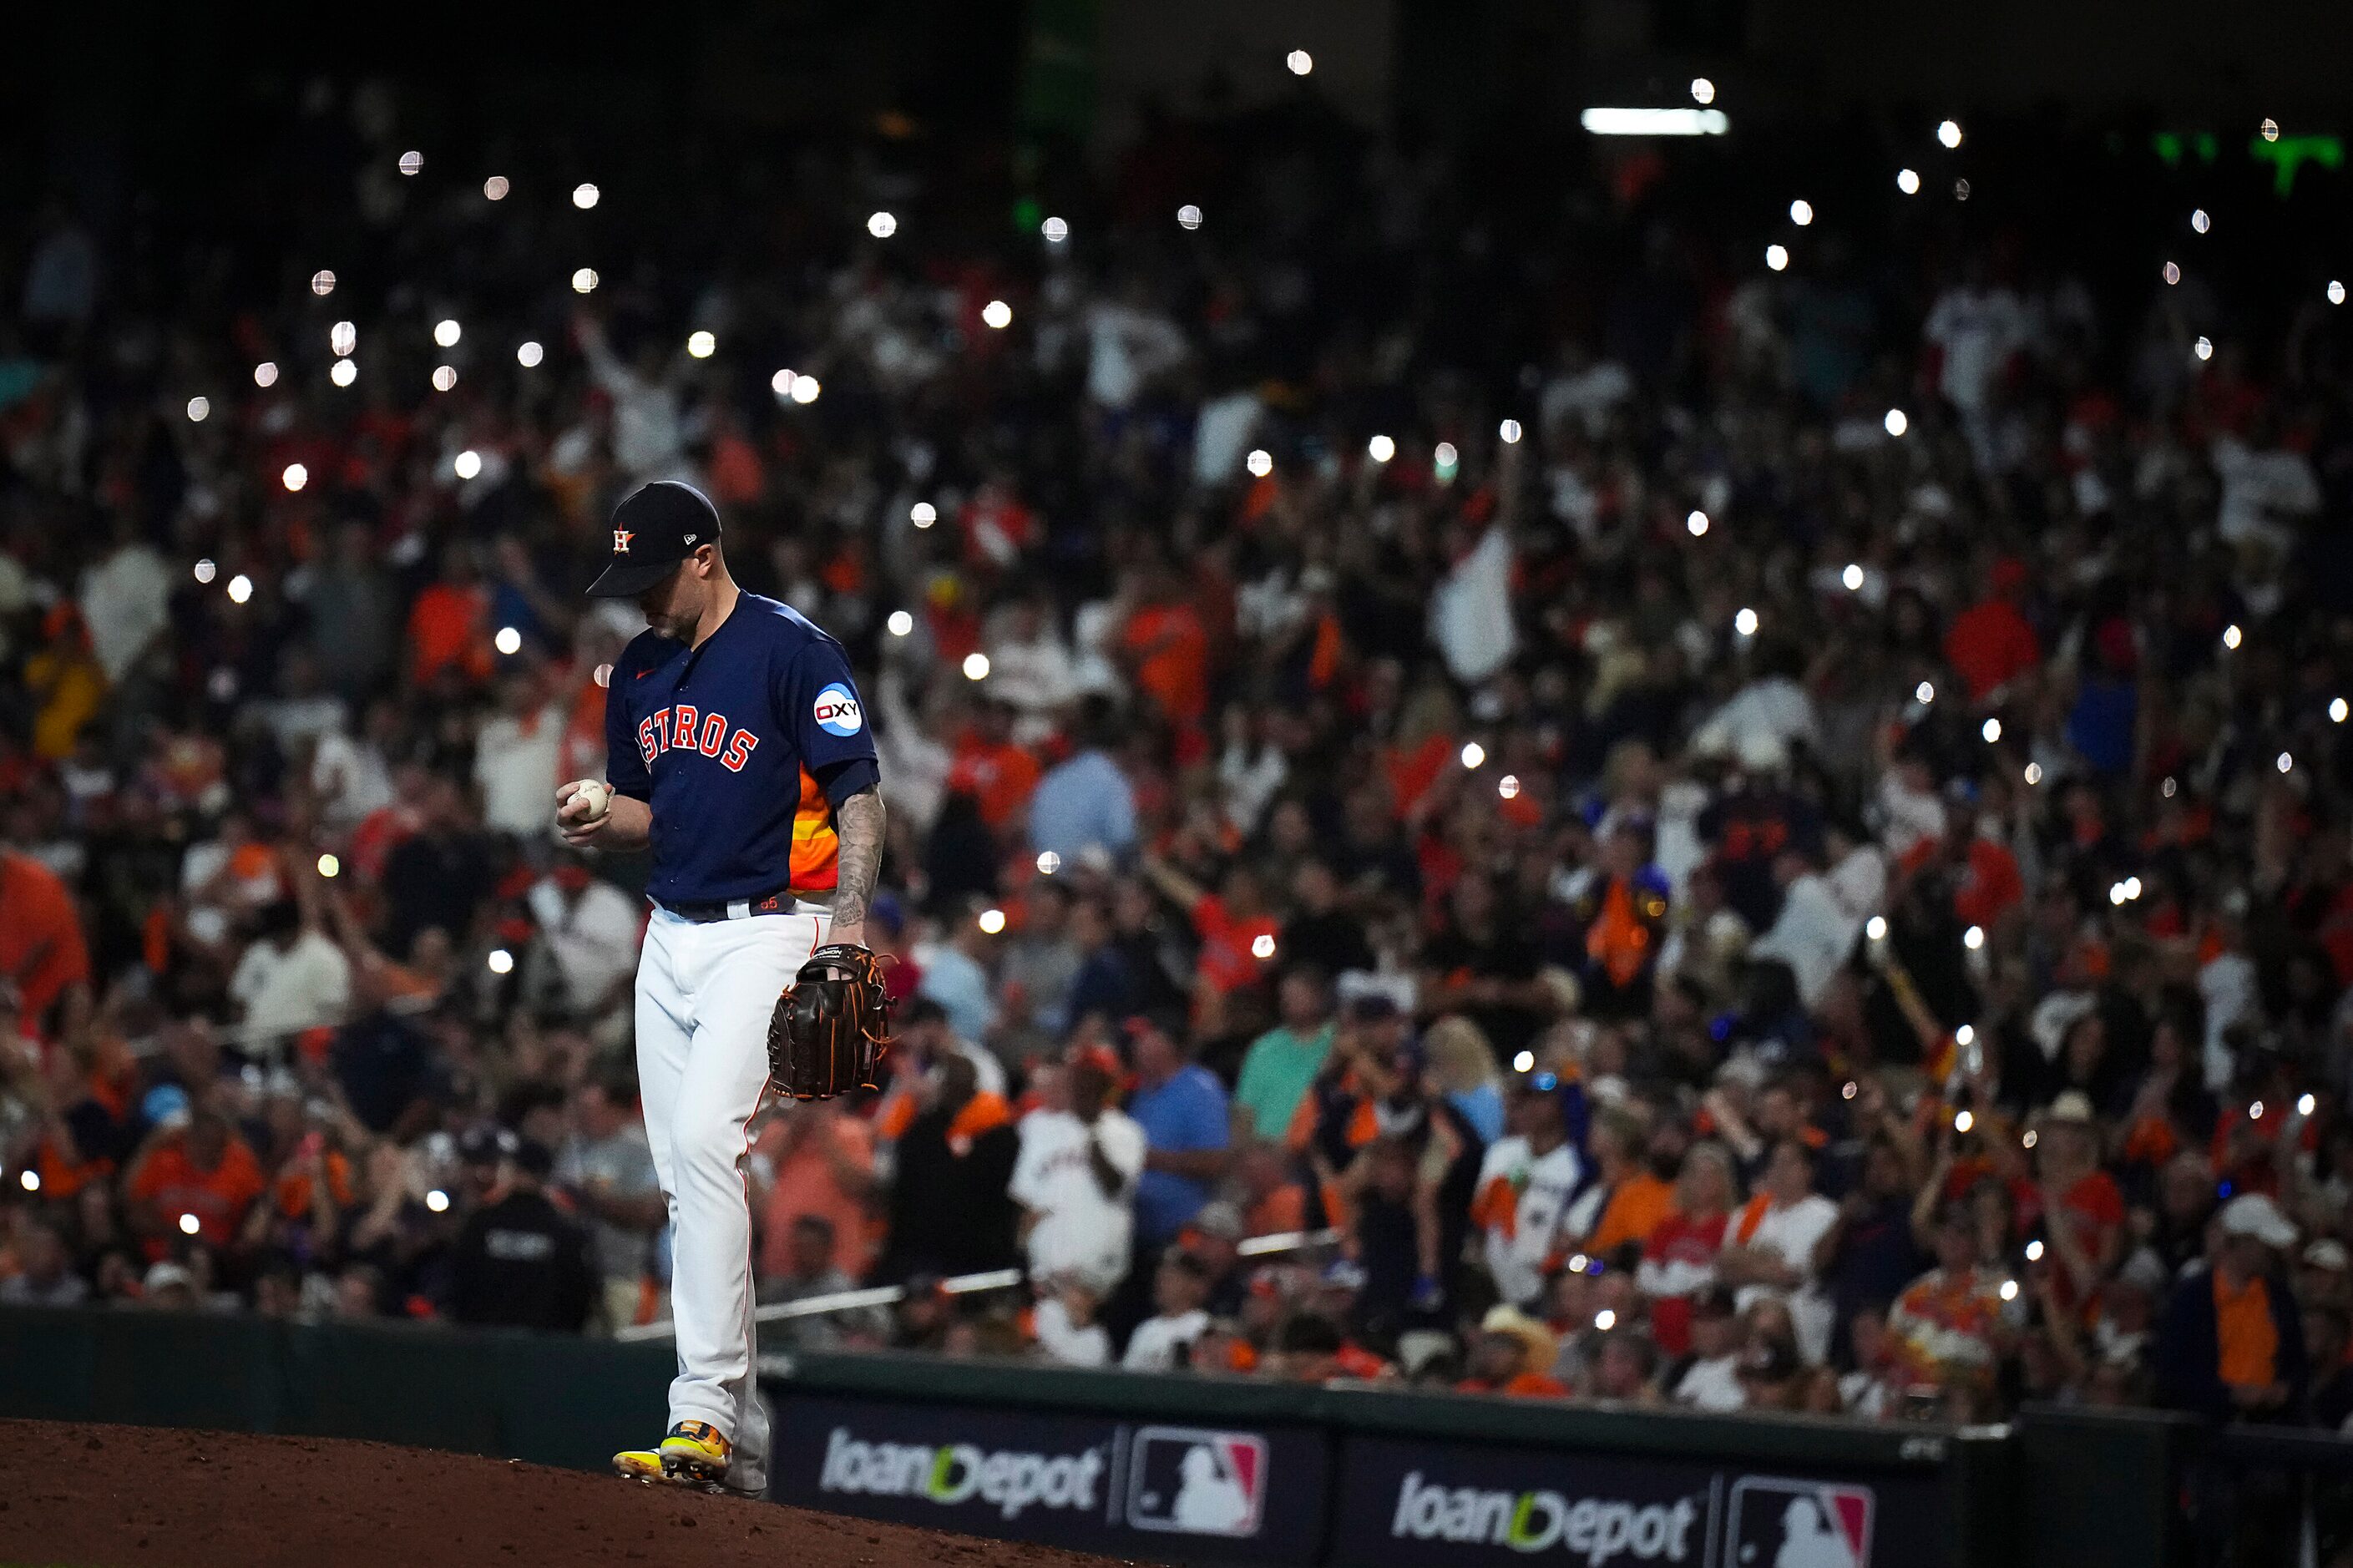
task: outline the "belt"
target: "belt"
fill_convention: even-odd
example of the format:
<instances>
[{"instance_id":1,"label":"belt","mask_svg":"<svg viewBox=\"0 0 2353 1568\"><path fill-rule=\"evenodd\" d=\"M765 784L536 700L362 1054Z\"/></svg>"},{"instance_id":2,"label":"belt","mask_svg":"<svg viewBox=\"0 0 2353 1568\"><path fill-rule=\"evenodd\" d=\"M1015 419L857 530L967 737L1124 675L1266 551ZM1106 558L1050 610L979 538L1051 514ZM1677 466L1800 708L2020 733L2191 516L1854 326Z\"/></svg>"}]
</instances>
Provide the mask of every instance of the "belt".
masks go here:
<instances>
[{"instance_id":1,"label":"belt","mask_svg":"<svg viewBox=\"0 0 2353 1568\"><path fill-rule=\"evenodd\" d=\"M770 894L733 900L688 904L666 904L656 899L656 904L675 917L696 924L746 919L760 915L793 912L796 902L829 893L829 889L786 889Z\"/></svg>"}]
</instances>

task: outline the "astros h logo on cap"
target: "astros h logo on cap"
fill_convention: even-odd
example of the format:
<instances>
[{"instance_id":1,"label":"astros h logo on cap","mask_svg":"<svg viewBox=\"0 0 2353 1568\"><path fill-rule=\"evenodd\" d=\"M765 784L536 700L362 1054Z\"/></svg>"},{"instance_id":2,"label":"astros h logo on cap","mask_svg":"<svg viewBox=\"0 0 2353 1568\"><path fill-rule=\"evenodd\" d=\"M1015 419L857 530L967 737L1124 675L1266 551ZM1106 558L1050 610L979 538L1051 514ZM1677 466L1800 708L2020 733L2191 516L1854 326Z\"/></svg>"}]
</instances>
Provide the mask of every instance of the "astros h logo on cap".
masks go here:
<instances>
[{"instance_id":1,"label":"astros h logo on cap","mask_svg":"<svg viewBox=\"0 0 2353 1568\"><path fill-rule=\"evenodd\" d=\"M717 542L722 531L719 515L712 501L692 485L664 479L644 485L623 500L613 515L612 552L606 568L586 591L592 596L633 598L664 579L702 542Z\"/></svg>"}]
</instances>

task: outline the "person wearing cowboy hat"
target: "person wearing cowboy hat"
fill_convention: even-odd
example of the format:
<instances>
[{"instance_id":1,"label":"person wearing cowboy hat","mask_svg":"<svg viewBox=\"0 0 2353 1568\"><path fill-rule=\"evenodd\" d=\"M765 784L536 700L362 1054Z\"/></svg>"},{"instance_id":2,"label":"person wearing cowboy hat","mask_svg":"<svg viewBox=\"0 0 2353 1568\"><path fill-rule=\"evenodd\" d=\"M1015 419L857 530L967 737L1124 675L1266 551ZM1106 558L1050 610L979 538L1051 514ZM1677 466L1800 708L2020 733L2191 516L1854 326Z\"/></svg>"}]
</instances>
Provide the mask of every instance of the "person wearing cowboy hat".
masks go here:
<instances>
[{"instance_id":1,"label":"person wearing cowboy hat","mask_svg":"<svg viewBox=\"0 0 2353 1568\"><path fill-rule=\"evenodd\" d=\"M2063 1272L2063 1300L2073 1301L2087 1299L2114 1267L2121 1255L2126 1211L2122 1192L2099 1164L2099 1129L2091 1099L2080 1089L2066 1089L2058 1094L2034 1119L2035 1157L2046 1235Z\"/></svg>"},{"instance_id":2,"label":"person wearing cowboy hat","mask_svg":"<svg viewBox=\"0 0 2353 1568\"><path fill-rule=\"evenodd\" d=\"M2155 1361L2159 1400L2172 1407L2200 1412L2216 1419L2291 1424L2302 1421L2308 1372L2301 1319L2280 1258L2298 1241L2296 1229L2270 1197L2261 1194L2242 1194L2224 1205L2209 1229L2208 1268L2191 1271L2175 1289L2159 1329Z\"/></svg>"},{"instance_id":3,"label":"person wearing cowboy hat","mask_svg":"<svg viewBox=\"0 0 2353 1568\"><path fill-rule=\"evenodd\" d=\"M1458 1392L1499 1394L1525 1397L1566 1397L1569 1390L1551 1375L1559 1347L1548 1327L1506 1303L1493 1307L1482 1321L1478 1333L1472 1339L1467 1375L1456 1385Z\"/></svg>"}]
</instances>

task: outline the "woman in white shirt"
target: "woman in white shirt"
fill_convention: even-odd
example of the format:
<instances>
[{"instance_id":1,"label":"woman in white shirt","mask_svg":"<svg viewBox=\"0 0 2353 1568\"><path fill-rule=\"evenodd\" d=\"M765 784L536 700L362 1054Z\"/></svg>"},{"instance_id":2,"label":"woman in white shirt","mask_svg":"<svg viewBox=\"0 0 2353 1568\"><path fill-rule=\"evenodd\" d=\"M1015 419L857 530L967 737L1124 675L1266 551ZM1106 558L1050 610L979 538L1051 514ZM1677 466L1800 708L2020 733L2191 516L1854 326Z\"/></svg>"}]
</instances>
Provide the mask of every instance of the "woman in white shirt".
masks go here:
<instances>
[{"instance_id":1,"label":"woman in white shirt","mask_svg":"<svg viewBox=\"0 0 2353 1568\"><path fill-rule=\"evenodd\" d=\"M1804 1141L1791 1136L1777 1143L1759 1179L1757 1194L1735 1215L1716 1264L1717 1279L1737 1287L1736 1306L1744 1314L1757 1300L1781 1299L1788 1307L1801 1353L1810 1364L1819 1363L1827 1352L1832 1314L1831 1303L1818 1287L1819 1264L1838 1218L1838 1205L1813 1190L1814 1152Z\"/></svg>"}]
</instances>

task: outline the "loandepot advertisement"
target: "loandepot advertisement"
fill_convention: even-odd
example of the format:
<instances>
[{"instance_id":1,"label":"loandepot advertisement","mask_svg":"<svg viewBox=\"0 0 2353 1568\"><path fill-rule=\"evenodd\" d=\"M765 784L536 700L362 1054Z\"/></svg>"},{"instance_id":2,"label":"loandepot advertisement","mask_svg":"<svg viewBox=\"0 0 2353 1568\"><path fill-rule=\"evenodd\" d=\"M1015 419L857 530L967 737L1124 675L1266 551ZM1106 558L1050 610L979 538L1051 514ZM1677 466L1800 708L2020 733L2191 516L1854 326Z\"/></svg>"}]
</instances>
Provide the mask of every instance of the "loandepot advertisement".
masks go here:
<instances>
[{"instance_id":1,"label":"loandepot advertisement","mask_svg":"<svg viewBox=\"0 0 2353 1568\"><path fill-rule=\"evenodd\" d=\"M1554 1564L1560 1568L1904 1568L1945 1561L1944 1504L1932 1478L1895 1474L1865 1481L1757 1473L1704 1460L1647 1458L1351 1436L1345 1444L1329 1563Z\"/></svg>"},{"instance_id":2,"label":"loandepot advertisement","mask_svg":"<svg viewBox=\"0 0 2353 1568\"><path fill-rule=\"evenodd\" d=\"M776 1416L771 1495L788 1503L898 1522L1056 1545L1144 1563L1320 1564L1336 1568L1929 1568L1954 1561L1950 1500L1934 1467L1876 1466L1844 1474L1810 1475L1698 1454L1629 1454L1409 1436L1309 1426L1196 1425L1041 1410L802 1394L771 1384Z\"/></svg>"},{"instance_id":3,"label":"loandepot advertisement","mask_svg":"<svg viewBox=\"0 0 2353 1568\"><path fill-rule=\"evenodd\" d=\"M782 1389L775 1394L776 1452L771 1463L772 1495L783 1501L889 1521L1060 1545L1150 1561L1291 1563L1312 1561L1319 1549L1329 1469L1324 1438L1311 1430L1177 1426L1070 1415L804 1396Z\"/></svg>"},{"instance_id":4,"label":"loandepot advertisement","mask_svg":"<svg viewBox=\"0 0 2353 1568\"><path fill-rule=\"evenodd\" d=\"M822 1493L920 1499L944 1507L977 1500L1010 1521L1029 1508L1093 1510L1107 1458L1101 1446L1072 1454L985 1450L970 1443L940 1445L860 1440L848 1425L831 1428L818 1489Z\"/></svg>"},{"instance_id":5,"label":"loandepot advertisement","mask_svg":"<svg viewBox=\"0 0 2353 1568\"><path fill-rule=\"evenodd\" d=\"M1617 1563L1694 1563L1704 1538L1694 1541L1694 1528L1707 1517L1706 1499L1688 1497L1644 1505L1619 1498L1570 1497L1549 1488L1515 1492L1465 1486L1450 1488L1409 1470L1398 1485L1389 1535L1395 1541L1499 1545L1523 1554L1547 1553L1557 1547L1591 1568Z\"/></svg>"}]
</instances>

